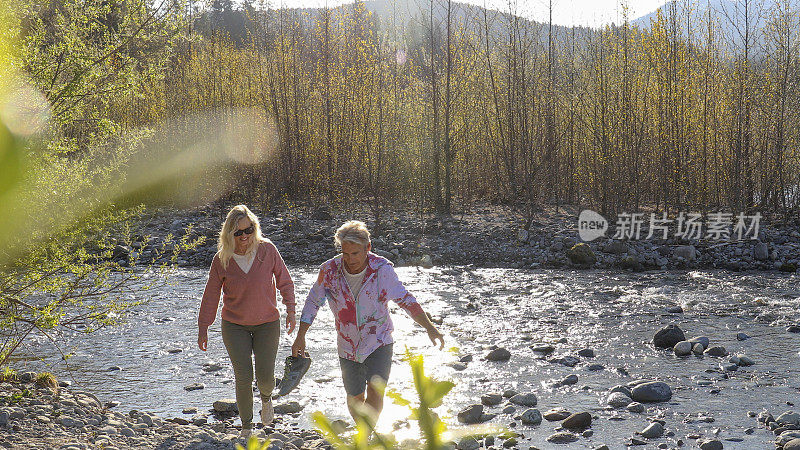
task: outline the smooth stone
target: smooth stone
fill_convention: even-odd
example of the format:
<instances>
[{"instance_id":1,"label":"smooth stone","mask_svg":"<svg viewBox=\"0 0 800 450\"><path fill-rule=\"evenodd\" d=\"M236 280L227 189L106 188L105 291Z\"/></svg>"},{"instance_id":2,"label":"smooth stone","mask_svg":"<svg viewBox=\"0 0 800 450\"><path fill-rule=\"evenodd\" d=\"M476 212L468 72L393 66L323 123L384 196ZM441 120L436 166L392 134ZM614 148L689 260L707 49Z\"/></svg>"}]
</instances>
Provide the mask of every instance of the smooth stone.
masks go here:
<instances>
[{"instance_id":1,"label":"smooth stone","mask_svg":"<svg viewBox=\"0 0 800 450\"><path fill-rule=\"evenodd\" d=\"M204 363L203 368L202 370L206 372L213 372L218 371L223 369L223 366L218 363Z\"/></svg>"},{"instance_id":2,"label":"smooth stone","mask_svg":"<svg viewBox=\"0 0 800 450\"><path fill-rule=\"evenodd\" d=\"M238 412L238 407L237 407L235 399L221 399L213 403L213 409L218 412L224 412L222 413L230 412L234 412L234 411Z\"/></svg>"},{"instance_id":3,"label":"smooth stone","mask_svg":"<svg viewBox=\"0 0 800 450\"><path fill-rule=\"evenodd\" d=\"M515 411L516 413L516 408L513 406L510 405L503 408L502 413L505 414L513 414Z\"/></svg>"},{"instance_id":4,"label":"smooth stone","mask_svg":"<svg viewBox=\"0 0 800 450\"><path fill-rule=\"evenodd\" d=\"M455 447L458 450L478 450L481 446L481 442L474 437L466 437L459 440Z\"/></svg>"},{"instance_id":5,"label":"smooth stone","mask_svg":"<svg viewBox=\"0 0 800 450\"><path fill-rule=\"evenodd\" d=\"M520 419L523 424L530 425L539 425L542 421L542 415L539 410L531 408L523 412Z\"/></svg>"},{"instance_id":6,"label":"smooth stone","mask_svg":"<svg viewBox=\"0 0 800 450\"><path fill-rule=\"evenodd\" d=\"M664 429L662 424L658 422L653 422L640 432L638 433L642 436L649 439L657 438L662 436L664 432Z\"/></svg>"},{"instance_id":7,"label":"smooth stone","mask_svg":"<svg viewBox=\"0 0 800 450\"><path fill-rule=\"evenodd\" d=\"M633 400L622 392L612 392L608 397L606 403L610 406L616 408L622 408L628 406Z\"/></svg>"},{"instance_id":8,"label":"smooth stone","mask_svg":"<svg viewBox=\"0 0 800 450\"><path fill-rule=\"evenodd\" d=\"M783 425L800 425L800 414L796 413L793 411L787 411L777 417L775 420L778 424Z\"/></svg>"},{"instance_id":9,"label":"smooth stone","mask_svg":"<svg viewBox=\"0 0 800 450\"><path fill-rule=\"evenodd\" d=\"M459 362L464 363L468 363L473 361L473 356L471 355L467 355L462 357L459 359Z\"/></svg>"},{"instance_id":10,"label":"smooth stone","mask_svg":"<svg viewBox=\"0 0 800 450\"><path fill-rule=\"evenodd\" d=\"M671 313L676 313L678 314L683 313L683 309L681 306L677 305L672 305L674 306L669 306L666 308L666 312Z\"/></svg>"},{"instance_id":11,"label":"smooth stone","mask_svg":"<svg viewBox=\"0 0 800 450\"><path fill-rule=\"evenodd\" d=\"M710 339L708 337L704 336L698 336L700 337L695 337L687 340L693 344L700 343L703 347L704 349L709 347L710 343Z\"/></svg>"},{"instance_id":12,"label":"smooth stone","mask_svg":"<svg viewBox=\"0 0 800 450\"><path fill-rule=\"evenodd\" d=\"M183 414L196 414L198 411L199 410L195 407L187 407L189 408L184 408L182 411Z\"/></svg>"},{"instance_id":13,"label":"smooth stone","mask_svg":"<svg viewBox=\"0 0 800 450\"><path fill-rule=\"evenodd\" d=\"M514 396L517 395L518 392L516 390L512 389L507 389L502 394L504 398L509 398Z\"/></svg>"},{"instance_id":14,"label":"smooth stone","mask_svg":"<svg viewBox=\"0 0 800 450\"><path fill-rule=\"evenodd\" d=\"M730 372L737 371L739 367L737 364L725 364L721 365L722 370L726 372Z\"/></svg>"},{"instance_id":15,"label":"smooth stone","mask_svg":"<svg viewBox=\"0 0 800 450\"><path fill-rule=\"evenodd\" d=\"M555 349L553 345L547 344L537 344L529 346L531 350L537 353L548 354L552 353Z\"/></svg>"},{"instance_id":16,"label":"smooth stone","mask_svg":"<svg viewBox=\"0 0 800 450\"><path fill-rule=\"evenodd\" d=\"M703 345L699 343L695 343L692 348L692 353L698 356L699 356L703 355L704 349Z\"/></svg>"},{"instance_id":17,"label":"smooth stone","mask_svg":"<svg viewBox=\"0 0 800 450\"><path fill-rule=\"evenodd\" d=\"M741 332L737 333L736 337L738 341L743 341L751 338L750 337L750 336L745 333Z\"/></svg>"},{"instance_id":18,"label":"smooth stone","mask_svg":"<svg viewBox=\"0 0 800 450\"><path fill-rule=\"evenodd\" d=\"M587 367L587 369L590 371L600 371L606 369L604 368L606 367L601 364L592 364Z\"/></svg>"},{"instance_id":19,"label":"smooth stone","mask_svg":"<svg viewBox=\"0 0 800 450\"><path fill-rule=\"evenodd\" d=\"M684 332L676 324L670 324L661 329L654 335L653 342L654 345L659 348L671 348L679 342L686 340Z\"/></svg>"},{"instance_id":20,"label":"smooth stone","mask_svg":"<svg viewBox=\"0 0 800 450\"><path fill-rule=\"evenodd\" d=\"M777 437L775 441L775 445L779 447L784 446L789 442L795 439L800 439L800 431L789 430L783 432Z\"/></svg>"},{"instance_id":21,"label":"smooth stone","mask_svg":"<svg viewBox=\"0 0 800 450\"><path fill-rule=\"evenodd\" d=\"M620 392L624 394L629 397L631 396L631 388L627 386L623 385L617 385L615 386L609 390L609 393Z\"/></svg>"},{"instance_id":22,"label":"smooth stone","mask_svg":"<svg viewBox=\"0 0 800 450\"><path fill-rule=\"evenodd\" d=\"M738 363L736 363L740 366L746 367L754 365L755 363L753 360L745 355L738 355Z\"/></svg>"},{"instance_id":23,"label":"smooth stone","mask_svg":"<svg viewBox=\"0 0 800 450\"><path fill-rule=\"evenodd\" d=\"M697 442L701 450L722 450L723 446L722 442L716 439L712 439L708 440L702 440Z\"/></svg>"},{"instance_id":24,"label":"smooth stone","mask_svg":"<svg viewBox=\"0 0 800 450\"><path fill-rule=\"evenodd\" d=\"M796 325L790 325L792 326L788 326L786 330L791 333L800 333L800 326Z\"/></svg>"},{"instance_id":25,"label":"smooth stone","mask_svg":"<svg viewBox=\"0 0 800 450\"><path fill-rule=\"evenodd\" d=\"M704 354L714 357L723 357L728 355L727 351L724 347L720 346L712 346L714 347L710 347L705 350Z\"/></svg>"},{"instance_id":26,"label":"smooth stone","mask_svg":"<svg viewBox=\"0 0 800 450\"><path fill-rule=\"evenodd\" d=\"M462 371L466 369L467 367L464 363L456 362L454 363L449 364L451 368L452 368L457 371Z\"/></svg>"},{"instance_id":27,"label":"smooth stone","mask_svg":"<svg viewBox=\"0 0 800 450\"><path fill-rule=\"evenodd\" d=\"M483 405L479 405L475 404L467 407L458 413L457 416L458 421L465 424L475 424L480 423L483 416Z\"/></svg>"},{"instance_id":28,"label":"smooth stone","mask_svg":"<svg viewBox=\"0 0 800 450\"><path fill-rule=\"evenodd\" d=\"M577 353L578 355L584 357L591 358L595 357L595 353L593 349L587 348L586 348L579 350Z\"/></svg>"},{"instance_id":29,"label":"smooth stone","mask_svg":"<svg viewBox=\"0 0 800 450\"><path fill-rule=\"evenodd\" d=\"M286 403L274 405L273 409L275 414L291 414L298 413L303 410L304 406L300 404L296 401L291 401Z\"/></svg>"},{"instance_id":30,"label":"smooth stone","mask_svg":"<svg viewBox=\"0 0 800 450\"><path fill-rule=\"evenodd\" d=\"M585 438L588 438L594 435L594 431L590 429L588 429L582 432L584 433L580 434Z\"/></svg>"},{"instance_id":31,"label":"smooth stone","mask_svg":"<svg viewBox=\"0 0 800 450\"><path fill-rule=\"evenodd\" d=\"M58 419L59 423L63 426L70 428L81 428L86 426L86 422L82 420L73 418L68 416L65 416Z\"/></svg>"},{"instance_id":32,"label":"smooth stone","mask_svg":"<svg viewBox=\"0 0 800 450\"><path fill-rule=\"evenodd\" d=\"M578 376L574 374L571 374L566 377L560 381L560 385L573 385L577 383L578 381Z\"/></svg>"},{"instance_id":33,"label":"smooth stone","mask_svg":"<svg viewBox=\"0 0 800 450\"><path fill-rule=\"evenodd\" d=\"M573 433L567 432L558 432L549 436L547 439L548 442L558 444L564 444L571 443L576 441L580 438Z\"/></svg>"},{"instance_id":34,"label":"smooth stone","mask_svg":"<svg viewBox=\"0 0 800 450\"><path fill-rule=\"evenodd\" d=\"M481 404L488 406L493 406L497 405L501 403L503 399L502 395L497 393L488 393L481 396Z\"/></svg>"},{"instance_id":35,"label":"smooth stone","mask_svg":"<svg viewBox=\"0 0 800 450\"><path fill-rule=\"evenodd\" d=\"M531 407L536 406L538 402L537 396L533 393L529 393L525 394L517 394L510 398L509 401L514 404Z\"/></svg>"},{"instance_id":36,"label":"smooth stone","mask_svg":"<svg viewBox=\"0 0 800 450\"><path fill-rule=\"evenodd\" d=\"M551 421L560 421L565 419L571 415L569 411L562 409L552 409L547 411L543 415L544 419Z\"/></svg>"},{"instance_id":37,"label":"smooth stone","mask_svg":"<svg viewBox=\"0 0 800 450\"><path fill-rule=\"evenodd\" d=\"M800 438L796 438L788 442L783 446L783 450L800 450Z\"/></svg>"},{"instance_id":38,"label":"smooth stone","mask_svg":"<svg viewBox=\"0 0 800 450\"><path fill-rule=\"evenodd\" d=\"M117 366L111 366L106 370L109 371L120 371L121 369L121 367Z\"/></svg>"},{"instance_id":39,"label":"smooth stone","mask_svg":"<svg viewBox=\"0 0 800 450\"><path fill-rule=\"evenodd\" d=\"M568 417L562 421L562 427L566 429L582 429L590 427L592 419L591 414L587 412L581 412L572 414Z\"/></svg>"},{"instance_id":40,"label":"smooth stone","mask_svg":"<svg viewBox=\"0 0 800 450\"><path fill-rule=\"evenodd\" d=\"M506 349L501 347L493 350L488 354L487 353L486 359L489 361L507 361L511 358L511 353Z\"/></svg>"},{"instance_id":41,"label":"smooth stone","mask_svg":"<svg viewBox=\"0 0 800 450\"><path fill-rule=\"evenodd\" d=\"M672 394L671 389L666 383L655 381L639 384L633 388L631 398L636 401L641 403L660 402L671 400Z\"/></svg>"},{"instance_id":42,"label":"smooth stone","mask_svg":"<svg viewBox=\"0 0 800 450\"><path fill-rule=\"evenodd\" d=\"M692 348L692 343L688 341L681 341L674 345L673 350L676 356L686 356L691 354Z\"/></svg>"},{"instance_id":43,"label":"smooth stone","mask_svg":"<svg viewBox=\"0 0 800 450\"><path fill-rule=\"evenodd\" d=\"M554 358L549 362L561 364L568 367L574 367L581 362L577 357L571 356L565 356L558 358Z\"/></svg>"},{"instance_id":44,"label":"smooth stone","mask_svg":"<svg viewBox=\"0 0 800 450\"><path fill-rule=\"evenodd\" d=\"M642 413L645 411L645 407L643 404L636 402L631 402L626 408L627 411L635 413Z\"/></svg>"}]
</instances>

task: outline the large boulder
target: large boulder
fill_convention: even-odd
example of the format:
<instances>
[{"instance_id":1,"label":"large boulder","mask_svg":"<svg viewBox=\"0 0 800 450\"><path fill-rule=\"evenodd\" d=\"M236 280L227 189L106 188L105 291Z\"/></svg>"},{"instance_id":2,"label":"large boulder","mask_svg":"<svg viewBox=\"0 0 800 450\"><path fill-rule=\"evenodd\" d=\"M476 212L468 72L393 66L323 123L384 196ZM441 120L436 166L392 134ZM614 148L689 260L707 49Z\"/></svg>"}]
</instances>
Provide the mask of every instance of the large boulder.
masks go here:
<instances>
[{"instance_id":1,"label":"large boulder","mask_svg":"<svg viewBox=\"0 0 800 450\"><path fill-rule=\"evenodd\" d=\"M578 243L567 250L566 254L570 261L575 264L588 266L594 264L597 259L590 246L584 243Z\"/></svg>"},{"instance_id":2,"label":"large boulder","mask_svg":"<svg viewBox=\"0 0 800 450\"><path fill-rule=\"evenodd\" d=\"M686 340L684 332L675 324L671 324L659 330L654 336L653 341L654 345L659 348L672 348L680 342Z\"/></svg>"},{"instance_id":3,"label":"large boulder","mask_svg":"<svg viewBox=\"0 0 800 450\"><path fill-rule=\"evenodd\" d=\"M686 245L684 246L678 246L674 251L674 255L677 257L681 257L688 261L695 261L697 254L695 247L692 245Z\"/></svg>"}]
</instances>

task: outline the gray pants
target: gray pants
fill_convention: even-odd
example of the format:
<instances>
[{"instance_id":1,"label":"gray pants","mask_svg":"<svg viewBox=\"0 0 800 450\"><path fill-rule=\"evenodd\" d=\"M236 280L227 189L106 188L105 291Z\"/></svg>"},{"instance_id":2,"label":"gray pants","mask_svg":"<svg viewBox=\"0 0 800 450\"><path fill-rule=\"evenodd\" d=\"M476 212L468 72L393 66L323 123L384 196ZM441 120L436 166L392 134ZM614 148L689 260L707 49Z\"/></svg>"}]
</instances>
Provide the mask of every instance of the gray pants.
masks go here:
<instances>
[{"instance_id":1,"label":"gray pants","mask_svg":"<svg viewBox=\"0 0 800 450\"><path fill-rule=\"evenodd\" d=\"M262 404L269 402L275 384L274 375L275 362L280 336L280 319L253 326L240 325L223 320L221 327L223 340L233 367L235 382L236 401L242 423L242 428L253 428L253 354L255 357L255 374Z\"/></svg>"}]
</instances>

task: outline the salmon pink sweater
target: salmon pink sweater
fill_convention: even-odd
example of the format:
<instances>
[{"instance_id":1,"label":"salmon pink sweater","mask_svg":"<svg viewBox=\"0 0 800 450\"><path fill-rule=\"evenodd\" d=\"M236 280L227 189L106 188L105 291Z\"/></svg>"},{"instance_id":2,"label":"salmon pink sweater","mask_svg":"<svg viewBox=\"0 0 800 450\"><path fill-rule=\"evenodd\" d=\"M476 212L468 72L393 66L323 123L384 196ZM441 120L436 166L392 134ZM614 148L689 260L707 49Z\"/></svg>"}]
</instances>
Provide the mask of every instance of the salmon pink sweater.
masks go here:
<instances>
[{"instance_id":1,"label":"salmon pink sweater","mask_svg":"<svg viewBox=\"0 0 800 450\"><path fill-rule=\"evenodd\" d=\"M214 256L210 269L199 312L198 325L201 331L206 330L215 320L222 291L223 306L221 315L224 320L241 325L258 325L279 319L280 315L277 308L277 299L276 288L281 291L282 301L290 315L295 313L294 285L283 259L274 244L270 240L258 244L253 264L246 274L232 258L227 264L227 268L223 268L218 254Z\"/></svg>"}]
</instances>

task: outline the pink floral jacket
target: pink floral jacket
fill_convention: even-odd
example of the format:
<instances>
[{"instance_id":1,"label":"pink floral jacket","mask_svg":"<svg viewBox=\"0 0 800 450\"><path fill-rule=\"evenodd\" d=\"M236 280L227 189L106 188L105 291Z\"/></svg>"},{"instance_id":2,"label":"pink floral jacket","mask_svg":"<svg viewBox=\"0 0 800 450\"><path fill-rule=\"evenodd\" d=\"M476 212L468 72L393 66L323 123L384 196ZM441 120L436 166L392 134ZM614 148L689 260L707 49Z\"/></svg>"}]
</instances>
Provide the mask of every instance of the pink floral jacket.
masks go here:
<instances>
[{"instance_id":1,"label":"pink floral jacket","mask_svg":"<svg viewBox=\"0 0 800 450\"><path fill-rule=\"evenodd\" d=\"M391 262L387 259L369 252L368 257L368 265L364 278L364 283L356 299L353 296L342 271L345 270L340 255L329 260L322 264L319 276L306 299L300 320L310 325L327 299L334 314L337 333L338 352L340 357L358 362L362 362L377 348L394 342L391 335L393 327L387 304L389 300L394 301L411 316L414 317L424 312L414 296L410 294L399 280Z\"/></svg>"}]
</instances>

